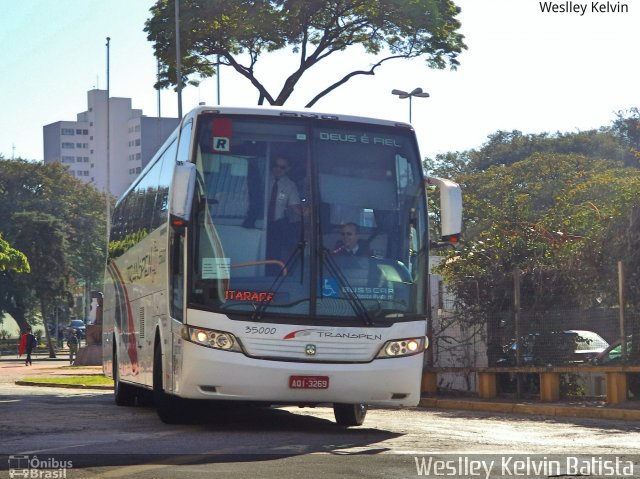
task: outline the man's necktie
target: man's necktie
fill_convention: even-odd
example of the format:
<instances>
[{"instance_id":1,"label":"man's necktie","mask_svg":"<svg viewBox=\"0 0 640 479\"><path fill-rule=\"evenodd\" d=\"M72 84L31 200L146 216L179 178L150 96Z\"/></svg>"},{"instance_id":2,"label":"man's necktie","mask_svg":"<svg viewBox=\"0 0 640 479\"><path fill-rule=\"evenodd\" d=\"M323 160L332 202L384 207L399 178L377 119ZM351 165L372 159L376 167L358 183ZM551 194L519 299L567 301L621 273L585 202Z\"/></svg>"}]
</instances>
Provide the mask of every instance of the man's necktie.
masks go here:
<instances>
[{"instance_id":1,"label":"man's necktie","mask_svg":"<svg viewBox=\"0 0 640 479\"><path fill-rule=\"evenodd\" d=\"M275 221L275 216L276 204L278 193L278 178L276 178L273 183L269 202L268 207L268 221Z\"/></svg>"}]
</instances>

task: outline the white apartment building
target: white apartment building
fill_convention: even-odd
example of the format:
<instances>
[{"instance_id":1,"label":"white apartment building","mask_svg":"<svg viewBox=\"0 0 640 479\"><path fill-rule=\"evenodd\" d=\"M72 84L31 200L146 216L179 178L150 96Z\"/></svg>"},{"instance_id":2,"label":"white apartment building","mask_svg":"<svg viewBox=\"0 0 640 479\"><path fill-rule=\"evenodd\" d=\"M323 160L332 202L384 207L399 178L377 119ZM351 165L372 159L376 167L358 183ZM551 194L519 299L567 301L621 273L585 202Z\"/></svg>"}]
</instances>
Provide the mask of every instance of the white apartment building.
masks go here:
<instances>
[{"instance_id":1,"label":"white apartment building","mask_svg":"<svg viewBox=\"0 0 640 479\"><path fill-rule=\"evenodd\" d=\"M44 148L44 163L60 162L68 166L70 173L83 181L93 184L100 191L107 191L107 134L109 137L109 189L112 195L118 198L135 179L180 121L176 118L147 117L142 114L142 110L131 108L131 98L112 97L108 100L109 110L109 131L107 131L107 91L95 89L88 91L88 110L78 114L76 121L60 121L43 126Z\"/></svg>"}]
</instances>

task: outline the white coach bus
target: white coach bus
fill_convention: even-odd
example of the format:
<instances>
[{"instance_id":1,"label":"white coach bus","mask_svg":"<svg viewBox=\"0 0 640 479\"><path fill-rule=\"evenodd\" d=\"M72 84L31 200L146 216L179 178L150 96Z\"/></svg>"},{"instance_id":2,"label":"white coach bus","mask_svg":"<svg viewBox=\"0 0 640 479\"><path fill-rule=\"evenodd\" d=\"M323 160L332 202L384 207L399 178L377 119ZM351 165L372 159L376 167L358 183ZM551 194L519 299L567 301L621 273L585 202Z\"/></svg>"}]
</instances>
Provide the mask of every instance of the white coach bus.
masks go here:
<instances>
[{"instance_id":1,"label":"white coach bus","mask_svg":"<svg viewBox=\"0 0 640 479\"><path fill-rule=\"evenodd\" d=\"M434 181L440 188L440 241L457 238L461 224L461 193L456 183L424 177L414 131L408 124L374 119L269 108L199 107L190 112L114 207L105 282L103 322L103 368L114 380L117 405L133 405L137 397L151 392L161 420L179 422L185 410L184 399L254 402L277 405L332 405L337 423L346 426L362 425L368 406L415 406L419 403L426 337L429 238L425 183Z\"/></svg>"}]
</instances>

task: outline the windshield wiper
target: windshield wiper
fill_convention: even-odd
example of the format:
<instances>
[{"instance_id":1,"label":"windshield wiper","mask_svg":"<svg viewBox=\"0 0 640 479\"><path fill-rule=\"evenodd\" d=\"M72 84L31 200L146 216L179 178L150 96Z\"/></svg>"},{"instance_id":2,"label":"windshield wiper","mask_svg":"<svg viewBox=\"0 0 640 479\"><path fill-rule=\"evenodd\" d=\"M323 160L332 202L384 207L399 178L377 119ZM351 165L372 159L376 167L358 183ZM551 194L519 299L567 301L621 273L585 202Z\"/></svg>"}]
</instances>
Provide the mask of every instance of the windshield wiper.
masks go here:
<instances>
[{"instance_id":1,"label":"windshield wiper","mask_svg":"<svg viewBox=\"0 0 640 479\"><path fill-rule=\"evenodd\" d=\"M366 307L350 285L348 280L340 268L335 261L329 249L325 247L319 251L323 259L323 264L325 264L325 260L330 273L336 278L343 292L345 293L349 303L357 317L361 319L367 326L373 326L373 321Z\"/></svg>"},{"instance_id":2,"label":"windshield wiper","mask_svg":"<svg viewBox=\"0 0 640 479\"><path fill-rule=\"evenodd\" d=\"M301 252L302 262L303 260L302 269L304 269L304 252L306 245L306 240L301 240L294 249L292 253L273 281L269 288L269 292L273 293L272 300L284 281L285 273L289 271L289 267ZM255 309L251 316L251 320L257 322L261 321L264 312L272 301L265 298L259 303L254 305ZM301 281L303 279L301 275Z\"/></svg>"}]
</instances>

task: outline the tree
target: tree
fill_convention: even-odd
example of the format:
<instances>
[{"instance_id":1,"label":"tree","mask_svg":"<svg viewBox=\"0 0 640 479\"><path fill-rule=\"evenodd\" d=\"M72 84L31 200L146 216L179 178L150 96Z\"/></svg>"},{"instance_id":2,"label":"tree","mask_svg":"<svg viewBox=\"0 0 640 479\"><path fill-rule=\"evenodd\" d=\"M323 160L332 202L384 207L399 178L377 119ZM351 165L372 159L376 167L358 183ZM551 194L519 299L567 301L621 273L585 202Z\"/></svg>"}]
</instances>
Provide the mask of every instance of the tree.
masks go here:
<instances>
[{"instance_id":1,"label":"tree","mask_svg":"<svg viewBox=\"0 0 640 479\"><path fill-rule=\"evenodd\" d=\"M458 64L457 56L466 48L459 30L460 24L456 17L460 9L450 0L181 0L180 5L181 74L183 83L195 74L204 79L216 74L216 62L232 68L249 81L258 91L260 105L266 100L270 105L284 105L305 73L323 60L354 45L361 45L366 53L375 55L385 52L369 69L351 71L327 86L305 105L310 107L327 94L359 75L374 75L377 68L390 60L424 57L429 68L443 69L448 65L454 70ZM155 87L162 88L177 84L176 63L174 0L157 0L145 25L149 40L154 43L155 54L160 64L159 80ZM272 94L255 74L255 67L262 53L280 50L289 47L298 57L297 67L289 73L278 94Z\"/></svg>"},{"instance_id":2,"label":"tree","mask_svg":"<svg viewBox=\"0 0 640 479\"><path fill-rule=\"evenodd\" d=\"M488 136L487 140L479 150L442 154L438 155L435 159L427 159L425 166L430 170L434 170L438 176L446 176L460 172L482 171L497 165L508 166L528 158L535 153L577 154L596 159L604 159L614 161L622 161L629 166L637 166L637 160L633 158L620 134L610 128L604 127L598 130L593 130L571 133L553 133L525 134L517 130L509 131L498 131Z\"/></svg>"},{"instance_id":3,"label":"tree","mask_svg":"<svg viewBox=\"0 0 640 479\"><path fill-rule=\"evenodd\" d=\"M27 290L32 290L39 302L39 308L44 319L55 305L56 299L70 296L66 288L66 283L70 273L66 251L68 247L63 223L52 215L45 213L31 211L17 213L12 217L17 230L16 242L22 245L33 266L31 275L18 277L16 284ZM51 356L55 358L55 352L51 341L49 327L44 327Z\"/></svg>"},{"instance_id":4,"label":"tree","mask_svg":"<svg viewBox=\"0 0 640 479\"><path fill-rule=\"evenodd\" d=\"M441 270L454 294L464 321L487 323L490 344L496 340L499 324L509 324L511 320L512 291L510 275L516 267L522 271L521 306L530 312L534 321L546 321L548 309L562 307L590 308L597 305L616 306L616 262L626 258L631 271L638 271L640 265L632 242L637 225L629 226L629 214L640 201L640 170L606 160L598 160L579 155L537 154L508 166L492 166L485 170L463 174L455 178L462 184L465 206L465 242L459 250L452 253ZM631 274L631 278L637 286L637 278Z\"/></svg>"},{"instance_id":5,"label":"tree","mask_svg":"<svg viewBox=\"0 0 640 479\"><path fill-rule=\"evenodd\" d=\"M11 247L8 242L3 239L0 233L0 274L5 271L14 271L20 273L29 272L29 264L25 255L21 252Z\"/></svg>"},{"instance_id":6,"label":"tree","mask_svg":"<svg viewBox=\"0 0 640 479\"><path fill-rule=\"evenodd\" d=\"M71 298L68 286L69 277L81 277L90 285L99 281L103 271L105 230L104 211L105 198L93 186L83 183L69 175L65 167L58 163L44 164L22 160L0 160L0 227L5 238L16 248L25 253L31 267L31 274L18 274L14 270L0 273L0 314L8 311L22 330L26 328L38 312L43 319L49 316L53 304L61 301L68 307Z\"/></svg>"},{"instance_id":7,"label":"tree","mask_svg":"<svg viewBox=\"0 0 640 479\"><path fill-rule=\"evenodd\" d=\"M631 164L638 166L640 159L640 109L636 107L627 110L619 111L616 115L617 119L613 123L611 130L622 142L627 147L628 152L635 161Z\"/></svg>"}]
</instances>

